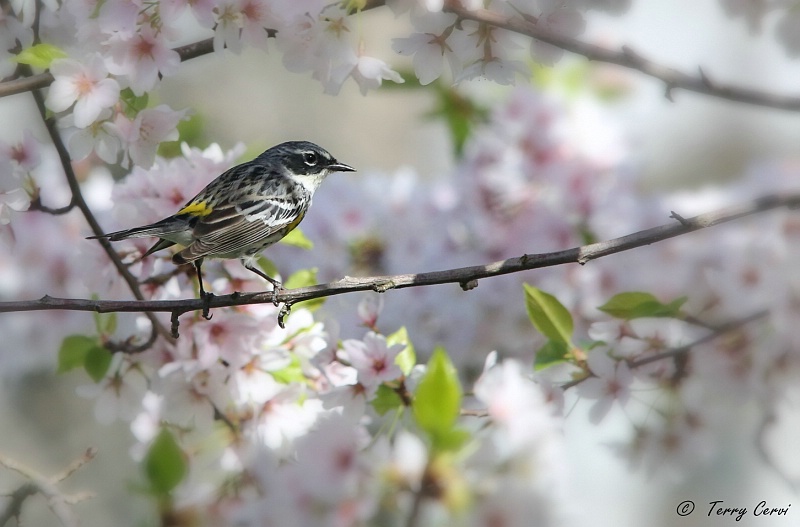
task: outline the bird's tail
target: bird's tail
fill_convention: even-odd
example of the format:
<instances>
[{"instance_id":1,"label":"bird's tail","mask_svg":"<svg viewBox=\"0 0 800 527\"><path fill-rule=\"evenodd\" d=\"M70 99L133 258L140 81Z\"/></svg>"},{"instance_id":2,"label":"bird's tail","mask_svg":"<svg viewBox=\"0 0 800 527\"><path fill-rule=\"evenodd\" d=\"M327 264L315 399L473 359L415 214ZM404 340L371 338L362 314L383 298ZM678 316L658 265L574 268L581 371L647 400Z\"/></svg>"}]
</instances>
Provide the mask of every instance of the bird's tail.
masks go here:
<instances>
[{"instance_id":1,"label":"bird's tail","mask_svg":"<svg viewBox=\"0 0 800 527\"><path fill-rule=\"evenodd\" d=\"M101 235L90 236L86 239L93 239L106 238L112 241L118 241L131 238L156 237L163 237L183 231L187 228L187 222L171 217L155 223L139 227L117 231Z\"/></svg>"}]
</instances>

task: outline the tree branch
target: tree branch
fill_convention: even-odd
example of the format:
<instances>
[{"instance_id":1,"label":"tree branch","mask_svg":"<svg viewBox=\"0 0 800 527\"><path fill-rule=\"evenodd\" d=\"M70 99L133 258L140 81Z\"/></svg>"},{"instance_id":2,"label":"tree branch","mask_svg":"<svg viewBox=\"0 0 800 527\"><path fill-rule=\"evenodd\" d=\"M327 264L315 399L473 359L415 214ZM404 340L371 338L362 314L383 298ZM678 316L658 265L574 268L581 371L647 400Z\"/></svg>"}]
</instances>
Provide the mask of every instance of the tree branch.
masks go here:
<instances>
[{"instance_id":1,"label":"tree branch","mask_svg":"<svg viewBox=\"0 0 800 527\"><path fill-rule=\"evenodd\" d=\"M47 116L44 98L39 89L31 91L39 112L58 155L72 196L69 208L75 207L79 209L95 235L103 235L103 231L90 208L83 197L81 189L71 163L71 158L61 137L55 119ZM107 239L101 238L99 242L119 273L125 281L135 298L139 300L144 300L137 280L121 260ZM171 334L152 313L144 313L153 325L150 337L142 344L134 346L131 342L117 343L109 343L109 349L135 352L142 351L153 344L159 334L171 340ZM26 73L30 73L29 67L25 66ZM59 209L52 212L61 212Z\"/></svg>"},{"instance_id":2,"label":"tree branch","mask_svg":"<svg viewBox=\"0 0 800 527\"><path fill-rule=\"evenodd\" d=\"M469 10L461 7L460 2L446 2L445 10L457 15L461 18L498 27L533 38L594 61L614 64L637 71L662 81L666 87L666 96L671 100L672 89L678 88L736 102L791 111L800 111L800 97L781 95L738 86L729 85L713 82L702 69L694 76L652 61L637 53L629 46L623 46L617 51L592 44L540 28L534 21L527 21L519 17L507 17L499 13L483 9Z\"/></svg>"},{"instance_id":3,"label":"tree branch","mask_svg":"<svg viewBox=\"0 0 800 527\"><path fill-rule=\"evenodd\" d=\"M635 369L651 363L666 359L679 357L685 355L695 347L712 341L751 322L765 318L769 314L769 310L761 310L748 316L728 322L717 327L705 336L699 338L693 342L673 348L667 349L658 353L627 361L629 369ZM587 379L594 377L590 374L585 377L575 379L562 384L561 387L564 390L577 386Z\"/></svg>"},{"instance_id":4,"label":"tree branch","mask_svg":"<svg viewBox=\"0 0 800 527\"><path fill-rule=\"evenodd\" d=\"M706 335L688 344L666 350L662 352L637 359L627 361L630 369L634 369L656 361L684 356L690 352L693 348L716 339L749 323L764 318L770 313L766 310L762 310L748 316L722 324ZM470 417L485 418L490 416L487 408L467 408L460 411L461 417ZM594 376L590 372L585 376L562 383L559 387L564 391L575 387Z\"/></svg>"},{"instance_id":5,"label":"tree branch","mask_svg":"<svg viewBox=\"0 0 800 527\"><path fill-rule=\"evenodd\" d=\"M617 238L560 251L525 255L487 264L432 272L369 277L346 277L334 282L284 291L276 295L276 301L288 306L307 300L360 291L384 292L389 290L452 283L458 284L465 289L471 288L477 280L517 272L572 263L584 264L595 259L633 249L748 216L779 208L800 208L800 194L775 194L762 197L749 202L688 218L672 213L679 220ZM35 300L0 302L0 313L9 312L56 310L107 312L171 312L174 331L179 316L190 311L202 310L207 303L210 308L216 308L273 302L273 291L255 293L236 293L207 299L157 300L101 300L56 298L48 296Z\"/></svg>"},{"instance_id":6,"label":"tree branch","mask_svg":"<svg viewBox=\"0 0 800 527\"><path fill-rule=\"evenodd\" d=\"M77 527L78 521L68 506L92 496L85 493L70 496L63 494L56 485L62 481L91 460L95 455L96 451L90 448L78 459L60 474L52 477L48 477L12 459L0 454L0 465L21 475L28 481L12 493L10 501L4 512L0 513L0 526L4 526L12 519L16 519L18 524L23 502L29 497L36 494L40 494L46 498L50 509L64 527Z\"/></svg>"},{"instance_id":7,"label":"tree branch","mask_svg":"<svg viewBox=\"0 0 800 527\"><path fill-rule=\"evenodd\" d=\"M662 81L666 88L665 95L672 101L672 90L678 88L736 102L791 111L800 111L800 97L779 94L715 82L702 68L698 68L698 75L691 75L647 59L627 45L622 46L619 51L602 47L538 27L534 20L525 20L519 17L508 17L485 9L469 10L464 8L457 2L446 2L444 9L462 18L509 30L555 46L593 61L614 64L637 71ZM0 83L0 98L24 92L45 88L53 82L53 76L47 72ZM183 62L213 52L213 39L209 38L197 42L174 48ZM385 0L367 1L364 10L384 6ZM274 36L276 32L272 29L268 35Z\"/></svg>"}]
</instances>

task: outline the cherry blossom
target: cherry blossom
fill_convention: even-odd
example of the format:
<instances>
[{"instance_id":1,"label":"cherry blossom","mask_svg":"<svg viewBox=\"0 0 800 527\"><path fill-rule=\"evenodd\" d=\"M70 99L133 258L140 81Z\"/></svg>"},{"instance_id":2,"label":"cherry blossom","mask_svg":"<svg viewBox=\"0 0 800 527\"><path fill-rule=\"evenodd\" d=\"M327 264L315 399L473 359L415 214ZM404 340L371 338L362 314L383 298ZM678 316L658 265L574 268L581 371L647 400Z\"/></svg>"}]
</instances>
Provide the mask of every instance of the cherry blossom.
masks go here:
<instances>
[{"instance_id":1,"label":"cherry blossom","mask_svg":"<svg viewBox=\"0 0 800 527\"><path fill-rule=\"evenodd\" d=\"M163 26L157 30L148 25L140 27L137 32L118 32L112 35L108 41L109 50L106 65L111 73L120 76L124 76L134 94L141 95L153 89L161 76L173 75L177 70L180 63L180 56L166 44L165 34L170 30Z\"/></svg>"},{"instance_id":2,"label":"cherry blossom","mask_svg":"<svg viewBox=\"0 0 800 527\"><path fill-rule=\"evenodd\" d=\"M15 47L18 41L24 49L29 47L33 40L33 32L29 24L27 25L10 14L4 11L0 13L0 79L4 78L12 74L15 68L15 64L11 60L13 55L8 51Z\"/></svg>"},{"instance_id":3,"label":"cherry blossom","mask_svg":"<svg viewBox=\"0 0 800 527\"><path fill-rule=\"evenodd\" d=\"M138 414L141 403L146 393L146 378L139 372L130 367L126 368L120 355L116 355L109 369L109 374L97 384L79 386L76 391L80 396L94 399L94 411L96 419L101 423L108 424L118 419L126 421L130 421Z\"/></svg>"},{"instance_id":4,"label":"cherry blossom","mask_svg":"<svg viewBox=\"0 0 800 527\"><path fill-rule=\"evenodd\" d=\"M547 408L547 403L543 392L530 378L525 376L521 365L518 361L508 360L496 366L488 368L475 384L474 391L476 398L485 404L491 421L505 430L502 448L519 451L541 434L550 433L553 421L552 412Z\"/></svg>"},{"instance_id":5,"label":"cherry blossom","mask_svg":"<svg viewBox=\"0 0 800 527\"><path fill-rule=\"evenodd\" d=\"M112 107L119 99L120 88L116 80L108 78L108 73L102 58L99 54L92 54L82 63L72 59L57 59L53 61L50 70L55 80L49 89L46 101L47 107L56 112L62 112L75 105L73 112L75 126L79 128L85 128L97 120L103 109Z\"/></svg>"},{"instance_id":6,"label":"cherry blossom","mask_svg":"<svg viewBox=\"0 0 800 527\"><path fill-rule=\"evenodd\" d=\"M7 186L0 183L0 226L7 225L11 222L13 212L21 212L29 209L30 203L30 196L23 188L2 188Z\"/></svg>"},{"instance_id":7,"label":"cherry blossom","mask_svg":"<svg viewBox=\"0 0 800 527\"><path fill-rule=\"evenodd\" d=\"M414 19L414 25L417 32L406 38L397 38L393 40L393 49L403 55L413 55L413 64L416 75L422 85L427 85L441 76L443 72L444 58L455 76L461 71L461 62L448 41L454 30L456 19L455 15L449 14L435 16L418 17Z\"/></svg>"},{"instance_id":8,"label":"cherry blossom","mask_svg":"<svg viewBox=\"0 0 800 527\"><path fill-rule=\"evenodd\" d=\"M379 295L370 295L364 297L359 303L357 308L358 314L364 326L374 329L381 311L382 311L384 302L383 296Z\"/></svg>"},{"instance_id":9,"label":"cherry blossom","mask_svg":"<svg viewBox=\"0 0 800 527\"><path fill-rule=\"evenodd\" d=\"M608 413L615 401L624 407L630 396L630 386L633 380L633 375L625 360L615 360L600 349L594 349L589 355L587 362L593 376L586 379L578 385L578 391L580 396L592 399L597 399L590 411L590 422L599 423Z\"/></svg>"},{"instance_id":10,"label":"cherry blossom","mask_svg":"<svg viewBox=\"0 0 800 527\"><path fill-rule=\"evenodd\" d=\"M555 5L553 9L541 14L537 20L536 25L547 31L570 37L579 36L585 30L585 21L583 15L578 9ZM552 65L563 56L564 50L542 42L536 39L531 39L530 55L539 62L546 65Z\"/></svg>"},{"instance_id":11,"label":"cherry blossom","mask_svg":"<svg viewBox=\"0 0 800 527\"><path fill-rule=\"evenodd\" d=\"M123 165L128 166L132 163L139 166L148 167L153 165L157 148L160 143L166 141L173 141L178 139L177 123L185 118L187 110L174 111L164 104L156 107L144 109L132 120L121 114L117 115L113 122L109 124L109 128L121 141L125 150Z\"/></svg>"},{"instance_id":12,"label":"cherry blossom","mask_svg":"<svg viewBox=\"0 0 800 527\"><path fill-rule=\"evenodd\" d=\"M394 361L398 353L403 350L404 346L400 344L388 345L385 337L373 332L368 332L362 341L352 339L344 341L343 348L349 362L358 372L358 380L369 393L374 393L380 383L399 378L403 373Z\"/></svg>"},{"instance_id":13,"label":"cherry blossom","mask_svg":"<svg viewBox=\"0 0 800 527\"><path fill-rule=\"evenodd\" d=\"M40 143L36 138L31 131L26 129L23 134L22 140L14 144L10 144L0 141L0 163L10 162L12 166L12 173L17 177L29 174L38 166L41 160L40 149Z\"/></svg>"},{"instance_id":14,"label":"cherry blossom","mask_svg":"<svg viewBox=\"0 0 800 527\"><path fill-rule=\"evenodd\" d=\"M97 121L84 128L78 128L74 126L74 119L72 113L66 116L58 123L65 131L68 148L74 160L83 160L93 152L105 162L111 164L116 163L122 143L109 126L109 119L112 114L110 110L104 109L100 114Z\"/></svg>"}]
</instances>

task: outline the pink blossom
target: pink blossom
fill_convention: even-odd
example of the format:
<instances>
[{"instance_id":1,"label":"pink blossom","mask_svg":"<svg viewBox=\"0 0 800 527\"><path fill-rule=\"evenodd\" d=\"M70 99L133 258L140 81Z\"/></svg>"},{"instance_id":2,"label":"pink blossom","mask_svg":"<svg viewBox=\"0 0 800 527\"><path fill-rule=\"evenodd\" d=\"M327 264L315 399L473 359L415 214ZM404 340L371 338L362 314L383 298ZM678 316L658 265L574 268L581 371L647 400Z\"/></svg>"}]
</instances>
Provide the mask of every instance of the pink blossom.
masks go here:
<instances>
[{"instance_id":1,"label":"pink blossom","mask_svg":"<svg viewBox=\"0 0 800 527\"><path fill-rule=\"evenodd\" d=\"M0 225L8 225L11 221L12 212L21 212L29 209L30 203L30 196L23 188L16 188L4 189L0 188Z\"/></svg>"},{"instance_id":2,"label":"pink blossom","mask_svg":"<svg viewBox=\"0 0 800 527\"><path fill-rule=\"evenodd\" d=\"M109 57L106 62L109 71L114 74L126 76L131 89L137 96L153 89L161 77L175 74L181 61L180 56L168 46L165 38L166 30L163 26L157 31L147 24L138 28L137 32L117 32L108 40L109 50Z\"/></svg>"},{"instance_id":3,"label":"pink blossom","mask_svg":"<svg viewBox=\"0 0 800 527\"><path fill-rule=\"evenodd\" d=\"M109 369L109 374L103 379L99 383L79 386L76 390L79 396L95 399L94 413L97 420L101 423L107 424L119 419L130 421L137 415L143 399L147 390L147 381L143 373L133 368L126 368L120 369L119 365L122 361L117 354Z\"/></svg>"},{"instance_id":4,"label":"pink blossom","mask_svg":"<svg viewBox=\"0 0 800 527\"><path fill-rule=\"evenodd\" d=\"M383 295L367 295L358 303L358 314L364 326L371 328L375 328L376 323L384 304Z\"/></svg>"},{"instance_id":5,"label":"pink blossom","mask_svg":"<svg viewBox=\"0 0 800 527\"><path fill-rule=\"evenodd\" d=\"M0 163L10 162L12 169L12 173L18 177L29 173L35 169L39 164L41 160L40 149L40 144L30 130L26 129L20 142L14 144L10 144L0 141Z\"/></svg>"},{"instance_id":6,"label":"pink blossom","mask_svg":"<svg viewBox=\"0 0 800 527\"><path fill-rule=\"evenodd\" d=\"M65 129L68 149L73 160L79 161L84 159L94 151L100 159L107 163L112 164L116 163L121 146L120 140L110 129L108 120L112 114L111 110L105 109L101 113L96 121L85 128L78 128L74 126L74 120L71 114L59 121L59 125Z\"/></svg>"},{"instance_id":7,"label":"pink blossom","mask_svg":"<svg viewBox=\"0 0 800 527\"><path fill-rule=\"evenodd\" d=\"M387 64L383 60L376 58L363 55L359 55L352 69L349 73L359 86L362 95L366 95L369 89L376 89L381 86L383 80L389 80L396 83L403 83L404 81L400 74L395 71ZM338 93L339 87L333 88L333 94ZM331 92L326 89L326 94ZM334 85L338 80L334 79Z\"/></svg>"},{"instance_id":8,"label":"pink blossom","mask_svg":"<svg viewBox=\"0 0 800 527\"><path fill-rule=\"evenodd\" d=\"M185 118L188 110L174 111L166 105L160 105L156 107L144 109L132 120L119 113L113 123L109 124L110 129L120 138L127 154L122 164L129 165L130 161L137 165L148 168L153 165L157 148L162 141L173 141L178 139L177 123Z\"/></svg>"},{"instance_id":9,"label":"pink blossom","mask_svg":"<svg viewBox=\"0 0 800 527\"><path fill-rule=\"evenodd\" d=\"M495 366L490 366L475 383L474 391L476 398L485 404L490 417L494 423L504 430L504 447L513 450L523 449L542 434L550 433L553 413L549 407L543 392L531 378L525 374L520 362L507 360Z\"/></svg>"},{"instance_id":10,"label":"pink blossom","mask_svg":"<svg viewBox=\"0 0 800 527\"><path fill-rule=\"evenodd\" d=\"M607 415L613 404L617 402L621 405L625 405L630 397L630 386L633 380L633 375L625 360L615 360L602 350L596 349L589 354L587 361L590 370L594 376L586 379L578 385L578 393L584 397L597 400L590 411L590 422L597 424Z\"/></svg>"},{"instance_id":11,"label":"pink blossom","mask_svg":"<svg viewBox=\"0 0 800 527\"><path fill-rule=\"evenodd\" d=\"M32 29L10 14L6 13L6 10L0 10L0 79L7 77L13 73L16 65L11 61L12 55L8 50L14 48L19 41L23 49L29 47L33 41L33 33Z\"/></svg>"},{"instance_id":12,"label":"pink blossom","mask_svg":"<svg viewBox=\"0 0 800 527\"><path fill-rule=\"evenodd\" d=\"M351 365L358 371L358 380L370 393L374 393L380 383L396 379L402 376L402 371L394 362L398 353L405 348L400 344L388 345L385 337L374 332L370 332L365 335L363 341L352 339L344 341L343 348Z\"/></svg>"},{"instance_id":13,"label":"pink blossom","mask_svg":"<svg viewBox=\"0 0 800 527\"><path fill-rule=\"evenodd\" d=\"M263 49L267 49L268 35L268 29L275 29L278 24L277 17L273 12L274 8L272 4L266 0L239 0L239 7L241 15L241 39L248 45Z\"/></svg>"},{"instance_id":14,"label":"pink blossom","mask_svg":"<svg viewBox=\"0 0 800 527\"><path fill-rule=\"evenodd\" d=\"M364 460L360 450L365 446L368 437L362 427L354 426L352 422L342 417L331 415L320 422L309 434L298 441L297 450L297 464L302 478L297 482L303 485L303 491L317 499L329 503L336 503L345 495L353 495L358 490L359 476L370 468L363 465ZM312 472L315 477L308 477Z\"/></svg>"},{"instance_id":15,"label":"pink blossom","mask_svg":"<svg viewBox=\"0 0 800 527\"><path fill-rule=\"evenodd\" d=\"M452 34L456 20L455 14L441 14L437 16L431 15L413 19L415 28L418 32L413 34L409 37L393 39L392 49L403 55L413 55L413 64L415 72L421 84L426 85L440 77L443 71L443 58L447 61L454 76L461 71L461 64L458 57L451 47L448 37Z\"/></svg>"},{"instance_id":16,"label":"pink blossom","mask_svg":"<svg viewBox=\"0 0 800 527\"><path fill-rule=\"evenodd\" d=\"M108 72L99 53L89 56L84 64L72 59L58 59L53 61L50 70L56 80L51 84L46 100L47 107L55 112L63 112L75 104L73 113L75 126L79 128L85 128L95 121L99 116L103 109L112 107L118 102L120 89L117 81L108 77Z\"/></svg>"},{"instance_id":17,"label":"pink blossom","mask_svg":"<svg viewBox=\"0 0 800 527\"><path fill-rule=\"evenodd\" d=\"M582 12L570 7L559 6L541 15L537 20L536 25L546 31L569 37L574 37L579 35L584 31L586 23ZM563 55L565 50L542 42L536 39L532 39L530 48L531 56L540 63L547 65L554 65Z\"/></svg>"},{"instance_id":18,"label":"pink blossom","mask_svg":"<svg viewBox=\"0 0 800 527\"><path fill-rule=\"evenodd\" d=\"M236 53L240 53L242 49L242 45L240 36L241 22L241 13L235 0L223 0L218 3L214 10L215 16L215 30L213 44L214 51L218 53L223 51L226 48Z\"/></svg>"}]
</instances>

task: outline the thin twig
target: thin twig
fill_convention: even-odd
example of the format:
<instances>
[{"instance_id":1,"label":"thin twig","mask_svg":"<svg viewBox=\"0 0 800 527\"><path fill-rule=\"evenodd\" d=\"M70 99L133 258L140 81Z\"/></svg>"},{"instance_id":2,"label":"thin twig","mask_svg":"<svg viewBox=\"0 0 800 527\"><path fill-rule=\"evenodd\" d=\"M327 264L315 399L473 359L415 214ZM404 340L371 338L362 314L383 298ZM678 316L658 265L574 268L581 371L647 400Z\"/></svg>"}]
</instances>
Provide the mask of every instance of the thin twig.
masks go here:
<instances>
[{"instance_id":1,"label":"thin twig","mask_svg":"<svg viewBox=\"0 0 800 527\"><path fill-rule=\"evenodd\" d=\"M42 204L40 195L31 200L28 211L38 211L53 215L62 215L69 212L75 208L74 200L72 200L66 205L62 207L53 208Z\"/></svg>"},{"instance_id":2,"label":"thin twig","mask_svg":"<svg viewBox=\"0 0 800 527\"><path fill-rule=\"evenodd\" d=\"M61 473L53 477L48 477L12 459L0 454L0 465L19 474L28 481L12 494L12 499L0 517L0 527L4 525L13 518L19 518L24 500L33 495L40 494L46 499L51 510L64 527L77 527L78 521L68 506L92 496L86 493L82 493L70 496L61 492L56 485L92 459L94 455L94 449L88 449L81 458L74 462Z\"/></svg>"},{"instance_id":3,"label":"thin twig","mask_svg":"<svg viewBox=\"0 0 800 527\"><path fill-rule=\"evenodd\" d=\"M463 8L460 2L446 2L445 10L455 14L461 18L501 28L524 35L584 57L592 61L608 63L635 70L664 82L667 96L671 101L671 92L678 88L736 102L791 111L800 111L800 97L784 95L712 81L703 69L698 75L691 75L648 59L636 52L629 46L622 46L618 51L599 46L549 31L519 17L508 17L503 14L483 9L471 10Z\"/></svg>"},{"instance_id":4,"label":"thin twig","mask_svg":"<svg viewBox=\"0 0 800 527\"><path fill-rule=\"evenodd\" d=\"M292 305L302 301L360 291L384 292L389 290L451 283L458 284L516 272L573 263L584 264L595 259L640 247L744 217L779 208L797 208L800 204L800 194L776 194L762 197L749 202L658 226L614 239L560 251L536 254L528 254L488 264L415 274L367 277L347 277L334 282L281 291L275 296L272 291L253 293L239 293L212 297L204 301L198 298L174 300L105 300L56 298L48 296L35 300L0 302L0 312L59 310L106 312L172 312L173 329L177 330L178 317L186 312L200 310L205 307L216 308L276 302Z\"/></svg>"},{"instance_id":5,"label":"thin twig","mask_svg":"<svg viewBox=\"0 0 800 527\"><path fill-rule=\"evenodd\" d=\"M104 234L92 211L83 197L81 189L71 163L71 158L61 137L54 118L47 116L44 98L40 90L33 90L32 95L59 157L72 196L70 206L79 209L93 232L97 235ZM108 240L100 238L99 242L136 299L144 300L137 280L120 259ZM150 337L141 345L128 344L127 349L133 353L149 348L156 339L155 333L161 334L170 341L171 335L154 314L145 312L145 316L151 321L152 328ZM117 349L123 348L122 344L116 343Z\"/></svg>"},{"instance_id":6,"label":"thin twig","mask_svg":"<svg viewBox=\"0 0 800 527\"><path fill-rule=\"evenodd\" d=\"M690 343L680 346L668 349L662 352L632 360L627 360L628 366L632 370L651 363L671 358L675 358L686 354L696 347L714 340L751 322L764 318L769 314L769 310L762 310L748 316L719 325L711 332ZM594 376L590 374L584 377L577 378L565 383L561 384L561 389L566 390L574 387Z\"/></svg>"},{"instance_id":7,"label":"thin twig","mask_svg":"<svg viewBox=\"0 0 800 527\"><path fill-rule=\"evenodd\" d=\"M800 111L800 97L779 94L713 81L704 69L698 67L698 75L692 75L650 60L626 45L614 50L548 31L520 17L507 17L502 14L483 9L469 10L461 7L460 2L446 2L445 10L453 13L462 18L509 30L555 46L593 61L614 64L637 71L662 81L665 85L665 94L671 101L673 89L682 89L736 102L791 111ZM40 74L29 76L0 83L0 97L45 88L53 82L53 77L48 71ZM197 42L174 48L183 62L213 52L213 39L209 38ZM370 1L364 10L383 6L385 1ZM275 36L273 30L269 36Z\"/></svg>"},{"instance_id":8,"label":"thin twig","mask_svg":"<svg viewBox=\"0 0 800 527\"><path fill-rule=\"evenodd\" d=\"M662 352L651 355L634 360L628 361L628 366L633 369L668 358L672 358L686 353L695 347L713 340L724 334L739 328L748 323L765 317L769 314L769 310L762 310L744 318L732 321L719 326L711 333L702 337L691 343L681 346L669 349Z\"/></svg>"}]
</instances>

